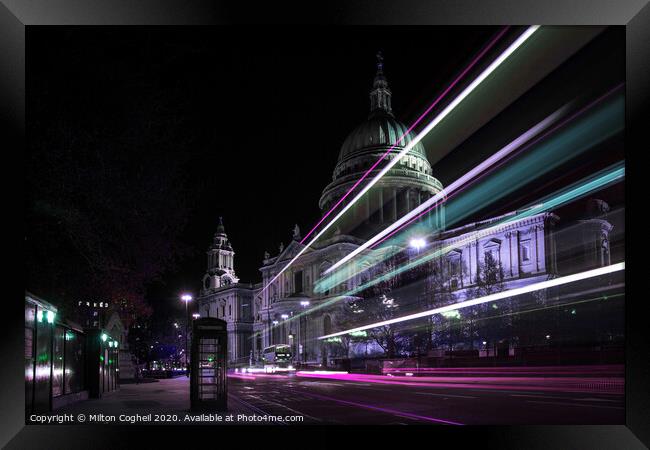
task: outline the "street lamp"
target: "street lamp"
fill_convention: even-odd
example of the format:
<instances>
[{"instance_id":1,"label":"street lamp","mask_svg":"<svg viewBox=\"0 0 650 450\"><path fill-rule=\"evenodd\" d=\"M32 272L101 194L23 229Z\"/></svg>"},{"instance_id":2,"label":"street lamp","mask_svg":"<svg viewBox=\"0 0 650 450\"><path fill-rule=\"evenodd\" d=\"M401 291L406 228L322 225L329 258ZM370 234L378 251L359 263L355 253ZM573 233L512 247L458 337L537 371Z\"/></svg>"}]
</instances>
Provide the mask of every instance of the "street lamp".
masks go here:
<instances>
[{"instance_id":1,"label":"street lamp","mask_svg":"<svg viewBox=\"0 0 650 450\"><path fill-rule=\"evenodd\" d=\"M310 304L309 300L304 300L299 303L303 309L303 313L300 318L300 335L302 343L301 346L302 360L304 364L307 358L306 351L306 326L305 319L304 314L305 316L305 311Z\"/></svg>"},{"instance_id":2,"label":"street lamp","mask_svg":"<svg viewBox=\"0 0 650 450\"><path fill-rule=\"evenodd\" d=\"M181 300L185 303L186 313L185 348L184 356L185 354L186 374L189 378L188 353L188 340L189 318L189 309L188 305L190 301L194 298L189 294L181 294Z\"/></svg>"},{"instance_id":3,"label":"street lamp","mask_svg":"<svg viewBox=\"0 0 650 450\"><path fill-rule=\"evenodd\" d=\"M198 313L193 313L192 316L194 319L198 319L200 316L200 314Z\"/></svg>"},{"instance_id":4,"label":"street lamp","mask_svg":"<svg viewBox=\"0 0 650 450\"><path fill-rule=\"evenodd\" d=\"M426 241L422 238L412 238L409 243L410 247L414 249L419 253L420 250L426 246Z\"/></svg>"}]
</instances>

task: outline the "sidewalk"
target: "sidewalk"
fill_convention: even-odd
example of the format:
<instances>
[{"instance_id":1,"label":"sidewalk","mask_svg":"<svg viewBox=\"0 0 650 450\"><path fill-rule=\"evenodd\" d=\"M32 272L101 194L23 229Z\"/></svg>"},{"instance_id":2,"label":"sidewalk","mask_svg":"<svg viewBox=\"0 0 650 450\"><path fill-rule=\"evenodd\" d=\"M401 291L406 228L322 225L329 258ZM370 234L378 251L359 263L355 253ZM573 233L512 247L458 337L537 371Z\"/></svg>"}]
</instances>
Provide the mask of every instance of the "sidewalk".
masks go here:
<instances>
[{"instance_id":1,"label":"sidewalk","mask_svg":"<svg viewBox=\"0 0 650 450\"><path fill-rule=\"evenodd\" d=\"M181 420L188 414L197 415L201 413L189 412L190 404L189 393L190 383L188 378L183 376L169 379L162 379L158 382L135 384L122 384L119 390L106 394L100 399L91 399L70 405L56 410L54 414L84 414L88 416L94 414L100 414L116 416L123 415L142 415L153 414L178 415ZM235 414L252 414L256 413L239 402L229 399L228 411L218 413L222 415Z\"/></svg>"}]
</instances>

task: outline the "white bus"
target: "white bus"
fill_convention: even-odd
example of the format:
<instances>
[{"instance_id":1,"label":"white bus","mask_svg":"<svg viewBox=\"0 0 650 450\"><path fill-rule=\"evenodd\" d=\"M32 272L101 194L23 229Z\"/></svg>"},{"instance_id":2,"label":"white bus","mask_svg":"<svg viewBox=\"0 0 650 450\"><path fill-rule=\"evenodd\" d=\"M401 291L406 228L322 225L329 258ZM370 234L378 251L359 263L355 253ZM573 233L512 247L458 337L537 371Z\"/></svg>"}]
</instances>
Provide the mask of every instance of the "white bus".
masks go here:
<instances>
[{"instance_id":1,"label":"white bus","mask_svg":"<svg viewBox=\"0 0 650 450\"><path fill-rule=\"evenodd\" d=\"M292 364L292 355L290 346L285 344L277 344L264 349L263 354L263 360L265 372L271 372L269 373L293 371L295 370Z\"/></svg>"}]
</instances>

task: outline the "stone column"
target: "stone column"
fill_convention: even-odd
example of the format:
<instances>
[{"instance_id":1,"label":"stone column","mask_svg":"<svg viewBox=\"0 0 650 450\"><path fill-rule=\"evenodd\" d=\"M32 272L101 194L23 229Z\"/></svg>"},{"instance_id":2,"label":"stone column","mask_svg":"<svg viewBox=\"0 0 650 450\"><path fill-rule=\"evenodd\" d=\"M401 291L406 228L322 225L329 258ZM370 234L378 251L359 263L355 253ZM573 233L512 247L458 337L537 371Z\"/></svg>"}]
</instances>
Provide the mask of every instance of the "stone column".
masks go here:
<instances>
[{"instance_id":1,"label":"stone column","mask_svg":"<svg viewBox=\"0 0 650 450\"><path fill-rule=\"evenodd\" d=\"M397 206L397 192L396 188L392 188L392 217L393 215L392 221L396 221L398 217Z\"/></svg>"},{"instance_id":2,"label":"stone column","mask_svg":"<svg viewBox=\"0 0 650 450\"><path fill-rule=\"evenodd\" d=\"M520 272L519 267L519 231L512 231L510 234L511 256L511 273L513 277L518 277Z\"/></svg>"},{"instance_id":3,"label":"stone column","mask_svg":"<svg viewBox=\"0 0 650 450\"><path fill-rule=\"evenodd\" d=\"M478 271L477 266L478 268L478 240L472 242L468 245L469 253L469 265L470 279L470 283L475 283L475 279L477 275Z\"/></svg>"},{"instance_id":4,"label":"stone column","mask_svg":"<svg viewBox=\"0 0 650 450\"><path fill-rule=\"evenodd\" d=\"M535 237L536 235L536 243L538 254L538 260L537 264L538 266L538 270L543 272L546 271L546 257L545 259L546 252L544 246L545 241L544 238L544 228L541 224L536 227Z\"/></svg>"},{"instance_id":5,"label":"stone column","mask_svg":"<svg viewBox=\"0 0 650 450\"><path fill-rule=\"evenodd\" d=\"M384 222L383 208L384 206L383 192L383 188L379 186L378 191L379 206L378 204L379 211L379 222L382 223Z\"/></svg>"},{"instance_id":6,"label":"stone column","mask_svg":"<svg viewBox=\"0 0 650 450\"><path fill-rule=\"evenodd\" d=\"M535 272L539 272L540 268L539 259L539 252L538 241L537 230L538 226L534 224L531 228L532 239L533 247L533 258L535 262Z\"/></svg>"},{"instance_id":7,"label":"stone column","mask_svg":"<svg viewBox=\"0 0 650 450\"><path fill-rule=\"evenodd\" d=\"M507 252L507 261L508 267L504 268L506 272L511 277L513 276L513 272L512 261L513 261L512 254L512 247L511 232L507 231L504 235L506 242L507 240L507 246L503 248L505 248Z\"/></svg>"}]
</instances>

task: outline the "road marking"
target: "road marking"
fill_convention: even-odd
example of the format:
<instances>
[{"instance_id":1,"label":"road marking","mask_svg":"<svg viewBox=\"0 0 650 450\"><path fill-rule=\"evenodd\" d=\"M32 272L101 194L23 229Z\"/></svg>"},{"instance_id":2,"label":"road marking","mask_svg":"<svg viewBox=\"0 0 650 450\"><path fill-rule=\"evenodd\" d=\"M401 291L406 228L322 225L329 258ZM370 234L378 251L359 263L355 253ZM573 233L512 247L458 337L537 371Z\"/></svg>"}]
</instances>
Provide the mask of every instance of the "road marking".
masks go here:
<instances>
[{"instance_id":1,"label":"road marking","mask_svg":"<svg viewBox=\"0 0 650 450\"><path fill-rule=\"evenodd\" d=\"M538 394L510 394L511 397L518 397L535 398L539 398L558 399L566 399L566 397L558 396L550 396Z\"/></svg>"},{"instance_id":2,"label":"road marking","mask_svg":"<svg viewBox=\"0 0 650 450\"><path fill-rule=\"evenodd\" d=\"M257 412L261 415L272 415L270 414L269 414L257 407L237 397L232 394L228 394L228 398L229 397L239 402L250 409ZM287 423L283 421L280 420L276 422L282 425L287 425Z\"/></svg>"},{"instance_id":3,"label":"road marking","mask_svg":"<svg viewBox=\"0 0 650 450\"><path fill-rule=\"evenodd\" d=\"M467 398L471 399L475 399L478 397L472 396L461 395L447 394L442 394L426 392L416 392L417 395L428 395L433 396L448 397Z\"/></svg>"},{"instance_id":4,"label":"road marking","mask_svg":"<svg viewBox=\"0 0 650 450\"><path fill-rule=\"evenodd\" d=\"M311 416L300 411L295 410L289 407L284 404L278 403L267 399L263 399L259 397L254 397L257 399L262 402L264 402L266 406L273 405L290 411L296 414L296 415L300 415L307 418L312 419L316 421L322 422L323 420L319 418Z\"/></svg>"},{"instance_id":5,"label":"road marking","mask_svg":"<svg viewBox=\"0 0 650 450\"><path fill-rule=\"evenodd\" d=\"M528 403L551 404L557 405L568 406L588 408L597 408L620 409L625 409L625 407L598 405L589 404L589 405L571 403L561 402L534 401L528 399Z\"/></svg>"},{"instance_id":6,"label":"road marking","mask_svg":"<svg viewBox=\"0 0 650 450\"><path fill-rule=\"evenodd\" d=\"M319 399L332 401L338 403L381 412L394 415L400 417L411 419L422 420L451 425L464 425L461 423L455 422L438 418L428 417L402 411L385 408L373 405L358 403L336 398L324 396L317 394L311 394L310 392L309 396Z\"/></svg>"},{"instance_id":7,"label":"road marking","mask_svg":"<svg viewBox=\"0 0 650 450\"><path fill-rule=\"evenodd\" d=\"M596 398L592 397L580 398L569 398L561 396L556 396L534 395L512 394L509 396L516 397L539 398L557 399L562 400L585 401L608 402L619 403L619 400L609 399Z\"/></svg>"},{"instance_id":8,"label":"road marking","mask_svg":"<svg viewBox=\"0 0 650 450\"><path fill-rule=\"evenodd\" d=\"M608 402L612 402L617 403L621 401L619 400L608 399L598 398L593 398L589 397L591 398L574 398L571 400L586 401L591 401Z\"/></svg>"},{"instance_id":9,"label":"road marking","mask_svg":"<svg viewBox=\"0 0 650 450\"><path fill-rule=\"evenodd\" d=\"M382 388L376 387L364 386L360 388L364 390L369 390L385 392L385 391L390 388Z\"/></svg>"},{"instance_id":10,"label":"road marking","mask_svg":"<svg viewBox=\"0 0 650 450\"><path fill-rule=\"evenodd\" d=\"M302 384L314 385L323 386L334 386L339 387L342 385L338 383L316 382L303 382Z\"/></svg>"}]
</instances>

